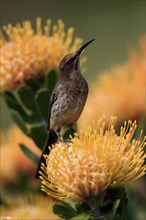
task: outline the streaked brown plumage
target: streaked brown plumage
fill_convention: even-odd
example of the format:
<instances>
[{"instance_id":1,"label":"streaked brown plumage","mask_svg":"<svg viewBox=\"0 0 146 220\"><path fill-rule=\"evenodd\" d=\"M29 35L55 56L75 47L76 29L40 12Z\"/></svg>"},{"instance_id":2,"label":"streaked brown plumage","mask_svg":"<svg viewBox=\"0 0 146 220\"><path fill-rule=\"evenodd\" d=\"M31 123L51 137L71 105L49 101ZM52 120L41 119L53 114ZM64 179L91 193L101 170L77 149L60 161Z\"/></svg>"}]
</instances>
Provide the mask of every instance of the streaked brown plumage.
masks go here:
<instances>
[{"instance_id":1,"label":"streaked brown plumage","mask_svg":"<svg viewBox=\"0 0 146 220\"><path fill-rule=\"evenodd\" d=\"M79 57L84 48L94 40L94 39L85 44L81 47L76 52L69 54L64 57L60 63L59 70L60 68L60 79L57 83L52 93L49 105L48 126L48 136L41 156L36 174L36 178L40 177L39 176L39 172L41 163L45 163L45 158L44 160L43 154L48 154L49 152L48 146L50 146L55 143L59 139L60 135L60 131L62 127L66 126L72 128L73 128L73 126L80 116L82 112L85 105L88 94L88 85L86 81L82 75L80 70L80 66Z\"/></svg>"}]
</instances>

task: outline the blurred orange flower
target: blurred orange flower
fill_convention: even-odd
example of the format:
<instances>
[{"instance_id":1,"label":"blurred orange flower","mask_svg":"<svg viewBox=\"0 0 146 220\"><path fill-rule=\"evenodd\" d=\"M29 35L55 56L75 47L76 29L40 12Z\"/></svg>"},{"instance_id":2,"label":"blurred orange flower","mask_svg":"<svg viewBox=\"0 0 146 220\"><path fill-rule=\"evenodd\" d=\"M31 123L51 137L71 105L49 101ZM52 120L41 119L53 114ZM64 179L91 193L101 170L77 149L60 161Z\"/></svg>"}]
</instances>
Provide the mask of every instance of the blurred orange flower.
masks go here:
<instances>
[{"instance_id":1,"label":"blurred orange flower","mask_svg":"<svg viewBox=\"0 0 146 220\"><path fill-rule=\"evenodd\" d=\"M1 161L0 172L1 186L5 186L8 184L15 183L17 177L22 174L27 174L31 176L31 178L34 178L36 169L36 165L23 153L19 146L19 143L22 142L26 144L29 148L31 150L37 155L41 155L41 152L36 146L31 139L26 136L18 127L14 126L12 126L5 135L1 133L2 140L0 149Z\"/></svg>"},{"instance_id":2,"label":"blurred orange flower","mask_svg":"<svg viewBox=\"0 0 146 220\"><path fill-rule=\"evenodd\" d=\"M58 70L60 60L68 53L78 49L82 41L80 38L75 38L74 42L73 39L74 28L72 27L68 28L66 34L64 28L64 23L60 20L58 20L58 24L53 26L53 32L51 33L51 20L47 20L44 30L42 29L41 20L40 18L36 18L36 34L31 25L30 21L24 21L22 27L19 23L14 27L10 24L4 27L3 28L6 35L7 35L8 41L6 40L1 31L0 40L0 44L1 46L0 51L1 55L0 66L1 64L0 76L1 90L15 89L18 85L26 82L29 77L34 77L38 78L42 77L51 69Z\"/></svg>"},{"instance_id":3,"label":"blurred orange flower","mask_svg":"<svg viewBox=\"0 0 146 220\"><path fill-rule=\"evenodd\" d=\"M42 219L49 220L58 220L62 219L60 218L54 214L52 208L55 202L56 201L51 198L46 197L39 195L27 195L23 196L15 197L15 201L13 196L13 198L7 197L9 198L5 198L6 202L9 205L6 207L1 207L0 219L6 220L7 219L12 220L16 219L23 220L35 220L33 219L42 220Z\"/></svg>"},{"instance_id":4,"label":"blurred orange flower","mask_svg":"<svg viewBox=\"0 0 146 220\"><path fill-rule=\"evenodd\" d=\"M141 119L146 116L145 114L146 110L145 98L145 74L146 68L145 70L146 54L146 38L145 36L140 39L140 46L139 50L131 50L128 62L122 65L118 65L114 67L110 70L102 73L98 76L96 82L92 86L91 92L88 98L86 103L85 108L81 117L78 124L80 128L83 128L91 123L93 119L95 120L99 118L104 114L108 117L112 115L116 115L119 122L130 119L133 120L137 120Z\"/></svg>"}]
</instances>

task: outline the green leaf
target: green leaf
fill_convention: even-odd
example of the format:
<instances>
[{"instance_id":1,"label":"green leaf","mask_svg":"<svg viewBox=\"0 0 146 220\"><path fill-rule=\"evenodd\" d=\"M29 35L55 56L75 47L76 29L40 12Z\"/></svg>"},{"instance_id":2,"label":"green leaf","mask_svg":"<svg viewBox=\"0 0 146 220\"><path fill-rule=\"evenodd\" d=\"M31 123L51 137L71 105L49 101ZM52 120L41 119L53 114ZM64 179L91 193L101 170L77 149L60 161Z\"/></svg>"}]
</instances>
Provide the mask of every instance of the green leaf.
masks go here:
<instances>
[{"instance_id":1,"label":"green leaf","mask_svg":"<svg viewBox=\"0 0 146 220\"><path fill-rule=\"evenodd\" d=\"M110 199L110 200L114 202L115 201L118 199L119 199L123 198L126 192L125 193L125 188L123 187L119 187L117 188L112 188L108 190L107 195Z\"/></svg>"},{"instance_id":2,"label":"green leaf","mask_svg":"<svg viewBox=\"0 0 146 220\"><path fill-rule=\"evenodd\" d=\"M26 117L26 114L21 106L18 102L18 101L12 92L6 91L8 92L3 93L3 97L5 100L9 108L14 110L18 111L20 115L22 115Z\"/></svg>"},{"instance_id":3,"label":"green leaf","mask_svg":"<svg viewBox=\"0 0 146 220\"><path fill-rule=\"evenodd\" d=\"M84 213L77 215L74 217L69 220L89 220L90 214L88 213Z\"/></svg>"},{"instance_id":4,"label":"green leaf","mask_svg":"<svg viewBox=\"0 0 146 220\"><path fill-rule=\"evenodd\" d=\"M112 198L113 203L110 204L113 204L110 210L107 209L107 206L104 207L104 215L106 218L106 220L124 220L125 218L127 206L127 200L126 193L124 187L117 187L119 188L109 189L109 191L107 193L108 197L107 195L108 201L109 201L108 195L109 196L111 197L109 198ZM103 215L103 212L102 213Z\"/></svg>"},{"instance_id":5,"label":"green leaf","mask_svg":"<svg viewBox=\"0 0 146 220\"><path fill-rule=\"evenodd\" d=\"M34 112L31 112L31 114L29 110L29 114L27 110L23 108L23 104L22 106L12 92L6 92L3 94L3 98L4 98L7 105L11 110L13 110L17 111L20 116L21 114L21 116L25 122L31 124L35 122L36 124L36 122L40 122L41 121L39 113L38 114L36 110L32 111Z\"/></svg>"},{"instance_id":6,"label":"green leaf","mask_svg":"<svg viewBox=\"0 0 146 220\"><path fill-rule=\"evenodd\" d=\"M28 135L29 134L29 130L26 125L25 121L23 119L19 114L17 111L13 110L10 111L12 118L16 124L20 127L23 132Z\"/></svg>"},{"instance_id":7,"label":"green leaf","mask_svg":"<svg viewBox=\"0 0 146 220\"><path fill-rule=\"evenodd\" d=\"M120 220L119 217L120 217L118 213L117 212L117 208L119 207L120 201L121 200L117 199L114 204L112 210L111 208L110 212L104 215L106 220Z\"/></svg>"},{"instance_id":8,"label":"green leaf","mask_svg":"<svg viewBox=\"0 0 146 220\"><path fill-rule=\"evenodd\" d=\"M122 220L119 214L117 212L114 216L113 218L112 216L112 220ZM107 220L108 220L108 219L107 218Z\"/></svg>"},{"instance_id":9,"label":"green leaf","mask_svg":"<svg viewBox=\"0 0 146 220\"><path fill-rule=\"evenodd\" d=\"M92 209L90 208L92 207L88 206L90 205L85 202L81 202L83 203L77 203L75 207L77 208L75 209L79 212L77 213L87 212Z\"/></svg>"},{"instance_id":10,"label":"green leaf","mask_svg":"<svg viewBox=\"0 0 146 220\"><path fill-rule=\"evenodd\" d=\"M47 132L44 126L45 125L39 124L35 124L37 125L34 125L30 128L29 133L29 137L31 137L37 146L42 150L45 143L46 138L47 136Z\"/></svg>"},{"instance_id":11,"label":"green leaf","mask_svg":"<svg viewBox=\"0 0 146 220\"><path fill-rule=\"evenodd\" d=\"M48 90L49 94L51 94L53 90L58 79L58 75L56 71L55 70L51 70L51 72L50 70L46 77L46 82L45 80L46 87Z\"/></svg>"},{"instance_id":12,"label":"green leaf","mask_svg":"<svg viewBox=\"0 0 146 220\"><path fill-rule=\"evenodd\" d=\"M119 207L120 201L120 199L117 199L114 204L113 211L113 215L115 215L118 207Z\"/></svg>"},{"instance_id":13,"label":"green leaf","mask_svg":"<svg viewBox=\"0 0 146 220\"><path fill-rule=\"evenodd\" d=\"M119 206L117 208L115 217L117 214L120 216L120 220L124 220L126 215L128 201L126 193L125 194L120 201ZM115 220L115 218L112 219Z\"/></svg>"},{"instance_id":14,"label":"green leaf","mask_svg":"<svg viewBox=\"0 0 146 220\"><path fill-rule=\"evenodd\" d=\"M39 89L39 85L38 81L34 78L32 78L30 77L27 81L27 85L30 87L33 92L35 92Z\"/></svg>"},{"instance_id":15,"label":"green leaf","mask_svg":"<svg viewBox=\"0 0 146 220\"><path fill-rule=\"evenodd\" d=\"M20 87L16 90L16 91L19 96L20 99L23 105L28 109L34 113L36 113L36 107L33 94L31 90L28 86L24 86L24 85Z\"/></svg>"},{"instance_id":16,"label":"green leaf","mask_svg":"<svg viewBox=\"0 0 146 220\"><path fill-rule=\"evenodd\" d=\"M28 147L21 143L19 145L21 149L27 157L28 157L36 164L38 164L39 160L39 157L31 151Z\"/></svg>"},{"instance_id":17,"label":"green leaf","mask_svg":"<svg viewBox=\"0 0 146 220\"><path fill-rule=\"evenodd\" d=\"M76 212L71 206L65 206L57 204L56 203L53 207L53 210L54 214L55 214L61 217L62 218L66 219L67 220L73 218L75 216L76 216L77 213Z\"/></svg>"},{"instance_id":18,"label":"green leaf","mask_svg":"<svg viewBox=\"0 0 146 220\"><path fill-rule=\"evenodd\" d=\"M35 100L37 108L40 114L46 122L48 119L48 114L49 98L49 93L47 89L42 89L40 90L39 90L35 97Z\"/></svg>"},{"instance_id":19,"label":"green leaf","mask_svg":"<svg viewBox=\"0 0 146 220\"><path fill-rule=\"evenodd\" d=\"M89 210L89 206L87 209L87 205L86 205L82 203L78 203L78 206L67 203L64 203L64 205L60 205L56 204L53 206L53 210L55 214L56 214L62 218L67 220L71 219L69 220L88 220L90 216ZM78 210L75 208L78 207ZM83 206L81 207L79 206ZM83 207L84 206L84 209Z\"/></svg>"}]
</instances>

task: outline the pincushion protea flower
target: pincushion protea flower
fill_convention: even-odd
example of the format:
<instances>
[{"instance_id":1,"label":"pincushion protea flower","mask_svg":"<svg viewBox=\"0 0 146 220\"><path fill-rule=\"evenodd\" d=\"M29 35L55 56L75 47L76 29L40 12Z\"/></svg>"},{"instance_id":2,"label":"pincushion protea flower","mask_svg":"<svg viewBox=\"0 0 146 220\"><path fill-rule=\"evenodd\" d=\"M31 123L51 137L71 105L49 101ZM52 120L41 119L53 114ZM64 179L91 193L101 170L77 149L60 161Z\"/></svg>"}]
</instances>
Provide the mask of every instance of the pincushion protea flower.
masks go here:
<instances>
[{"instance_id":1,"label":"pincushion protea flower","mask_svg":"<svg viewBox=\"0 0 146 220\"><path fill-rule=\"evenodd\" d=\"M71 138L71 142L67 143L62 142L53 146L50 155L45 155L47 165L42 164L43 173L40 172L41 176L40 177L42 181L42 190L46 192L49 195L58 199L67 201L72 200L77 202L82 201L89 197L98 195L109 187L114 187L125 184L131 181L133 181L144 175L145 167L143 164L145 155L144 154L145 139L141 142L141 137L137 140L131 140L136 128L136 122L129 121L124 123L119 135L116 134L114 129L115 123L115 117L111 117L107 130L105 127L105 118L103 117L98 121L97 130L90 127L84 130L80 130L79 134L76 134L74 138Z\"/></svg>"},{"instance_id":2,"label":"pincushion protea flower","mask_svg":"<svg viewBox=\"0 0 146 220\"><path fill-rule=\"evenodd\" d=\"M58 70L59 62L65 55L71 51L75 51L80 45L82 41L80 38L77 38L73 41L74 28L70 27L65 34L64 23L60 20L58 20L58 24L53 26L53 30L50 34L51 24L51 20L47 20L46 24L43 31L41 25L41 19L37 17L36 24L36 34L32 27L30 21L24 21L22 27L19 23L14 27L10 24L4 27L3 26L4 34L8 37L5 39L1 30L0 39L0 51L1 55L0 66L1 66L0 75L1 91L15 89L19 85L25 83L29 77L34 77L39 78L44 76L51 69Z\"/></svg>"}]
</instances>

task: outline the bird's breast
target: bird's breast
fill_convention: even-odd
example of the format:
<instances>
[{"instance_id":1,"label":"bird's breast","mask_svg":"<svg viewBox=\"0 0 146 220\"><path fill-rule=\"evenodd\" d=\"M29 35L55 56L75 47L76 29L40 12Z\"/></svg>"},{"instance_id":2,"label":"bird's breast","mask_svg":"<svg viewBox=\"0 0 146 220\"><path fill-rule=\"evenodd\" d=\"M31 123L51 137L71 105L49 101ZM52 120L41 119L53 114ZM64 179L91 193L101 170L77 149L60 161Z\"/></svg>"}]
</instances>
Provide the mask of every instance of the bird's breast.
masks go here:
<instances>
[{"instance_id":1,"label":"bird's breast","mask_svg":"<svg viewBox=\"0 0 146 220\"><path fill-rule=\"evenodd\" d=\"M52 107L51 112L51 117L53 121L55 126L60 127L61 127L64 125L68 125L73 124L77 121L80 116L85 104L87 98L88 92L88 85L84 78L82 78L76 82L73 81L65 82L64 85L61 85L58 94L57 98Z\"/></svg>"}]
</instances>

